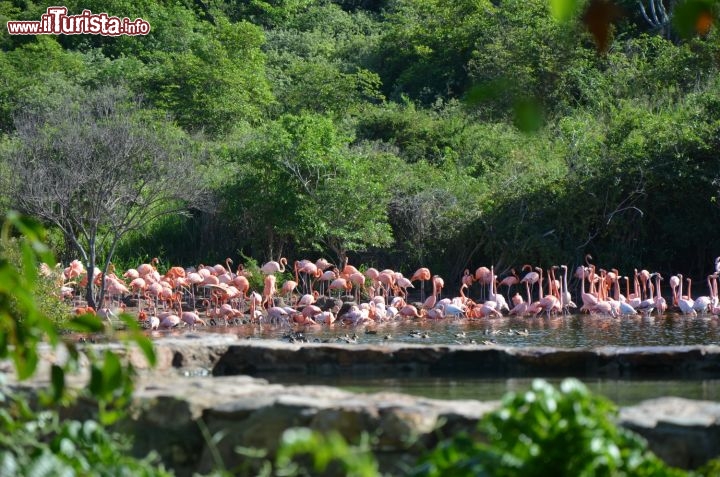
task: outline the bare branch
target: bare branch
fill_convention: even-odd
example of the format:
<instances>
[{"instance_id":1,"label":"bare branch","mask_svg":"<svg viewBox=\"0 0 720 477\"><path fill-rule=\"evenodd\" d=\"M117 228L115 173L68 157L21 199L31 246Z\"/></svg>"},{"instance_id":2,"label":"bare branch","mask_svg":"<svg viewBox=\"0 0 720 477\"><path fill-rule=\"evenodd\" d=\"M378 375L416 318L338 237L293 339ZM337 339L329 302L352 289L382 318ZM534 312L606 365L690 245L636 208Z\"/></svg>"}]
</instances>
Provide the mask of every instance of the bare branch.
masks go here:
<instances>
[{"instance_id":1,"label":"bare branch","mask_svg":"<svg viewBox=\"0 0 720 477\"><path fill-rule=\"evenodd\" d=\"M162 215L179 212L188 207L202 207L206 197L204 184L188 141L170 135L173 126L163 123L151 123L139 114L141 104L130 99L123 89L107 88L88 95L80 103L68 101L55 110L46 112L24 111L15 118L18 147L9 154L8 162L15 174L10 183L17 207L24 212L38 217L59 227L84 260L89 271L94 268L97 255L105 252L104 274L119 240L128 232L139 228ZM87 297L92 302L92 286L89 282ZM99 297L104 296L104 287L100 288Z\"/></svg>"}]
</instances>

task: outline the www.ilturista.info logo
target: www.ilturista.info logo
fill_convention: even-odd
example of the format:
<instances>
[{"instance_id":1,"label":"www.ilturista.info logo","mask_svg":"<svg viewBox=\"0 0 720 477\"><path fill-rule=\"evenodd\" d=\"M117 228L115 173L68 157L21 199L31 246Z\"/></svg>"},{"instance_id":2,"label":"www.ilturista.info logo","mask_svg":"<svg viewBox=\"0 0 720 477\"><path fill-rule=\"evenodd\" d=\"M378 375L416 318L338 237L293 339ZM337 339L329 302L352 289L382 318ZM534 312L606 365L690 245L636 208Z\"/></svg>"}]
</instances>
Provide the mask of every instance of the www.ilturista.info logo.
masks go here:
<instances>
[{"instance_id":1,"label":"www.ilturista.info logo","mask_svg":"<svg viewBox=\"0 0 720 477\"><path fill-rule=\"evenodd\" d=\"M105 36L136 35L147 35L150 31L150 23L140 18L133 20L111 16L106 13L93 14L90 10L84 10L80 15L67 15L67 8L59 6L47 7L47 13L42 15L40 21L7 21L8 34L16 35L63 34L97 34Z\"/></svg>"}]
</instances>

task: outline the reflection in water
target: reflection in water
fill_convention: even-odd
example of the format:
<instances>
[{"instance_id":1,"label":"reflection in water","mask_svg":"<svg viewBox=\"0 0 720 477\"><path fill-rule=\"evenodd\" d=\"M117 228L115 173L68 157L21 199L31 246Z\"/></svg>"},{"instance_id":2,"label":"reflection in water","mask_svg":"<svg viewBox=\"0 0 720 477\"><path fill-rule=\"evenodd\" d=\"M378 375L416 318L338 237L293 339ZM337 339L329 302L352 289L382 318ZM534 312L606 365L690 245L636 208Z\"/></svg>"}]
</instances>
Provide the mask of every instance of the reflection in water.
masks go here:
<instances>
[{"instance_id":1,"label":"reflection in water","mask_svg":"<svg viewBox=\"0 0 720 477\"><path fill-rule=\"evenodd\" d=\"M549 319L545 317L531 318L506 317L490 319L428 321L400 321L355 328L342 326L327 327L323 326L297 328L310 342L347 342L342 338L357 336L353 341L359 344L384 344L396 342L435 345L482 343L488 341L504 346L522 347L535 346L565 348L590 348L606 346L634 347L645 346L671 346L720 344L720 329L717 316L687 317L675 314L666 314L659 317L630 317L614 318L606 316L574 315ZM208 331L237 334L241 337L256 339L281 339L291 330L287 327L246 325L237 327L222 327L204 328Z\"/></svg>"},{"instance_id":2,"label":"reflection in water","mask_svg":"<svg viewBox=\"0 0 720 477\"><path fill-rule=\"evenodd\" d=\"M288 384L314 384L338 387L349 391L366 393L385 392L395 392L431 398L456 400L469 399L484 401L500 400L508 392L523 392L530 389L534 378L477 378L429 377L383 378L340 376L315 376L279 374L265 377L270 382ZM633 405L645 400L665 396L671 396L702 400L720 401L720 380L629 380L585 378L581 380L591 391L606 397L619 406ZM558 387L563 378L543 378Z\"/></svg>"},{"instance_id":3,"label":"reflection in water","mask_svg":"<svg viewBox=\"0 0 720 477\"><path fill-rule=\"evenodd\" d=\"M649 346L716 345L720 342L719 322L717 317L686 317L675 314L666 314L662 316L613 318L605 316L576 315L553 318L526 318L508 317L491 319L444 321L409 321L380 324L373 327L352 328L340 326L332 327L311 327L293 330L303 333L309 342L341 343L345 346L357 346L348 343L386 345L390 343L408 343L428 345L466 344L484 346L483 342L491 341L501 346L522 347L591 348L606 346L632 347ZM462 399L499 400L508 391L523 392L531 387L532 378L495 379L465 377L417 377L387 378L342 376L278 375L262 376L273 382L288 384L325 384L359 392L392 391L440 399ZM675 396L693 399L720 401L720 380L680 380L678 375L671 380L582 379L591 390L607 397L619 405L631 405L643 400L664 396ZM283 339L291 330L287 327L278 327L245 325L237 327L221 327L205 328L196 332L232 333L247 339ZM152 334L158 336L184 332L172 331ZM558 385L561 378L547 378L552 383Z\"/></svg>"}]
</instances>

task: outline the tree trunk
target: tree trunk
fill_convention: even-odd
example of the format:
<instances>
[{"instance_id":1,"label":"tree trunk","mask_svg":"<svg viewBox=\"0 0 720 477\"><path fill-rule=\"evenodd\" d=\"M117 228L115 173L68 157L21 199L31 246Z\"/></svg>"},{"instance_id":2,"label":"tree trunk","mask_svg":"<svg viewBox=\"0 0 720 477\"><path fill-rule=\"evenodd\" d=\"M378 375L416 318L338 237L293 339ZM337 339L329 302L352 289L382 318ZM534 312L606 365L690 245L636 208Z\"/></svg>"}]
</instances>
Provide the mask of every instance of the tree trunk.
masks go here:
<instances>
[{"instance_id":1,"label":"tree trunk","mask_svg":"<svg viewBox=\"0 0 720 477\"><path fill-rule=\"evenodd\" d=\"M87 279L88 281L86 291L86 297L87 305L92 307L97 310L94 294L94 274L96 258L95 238L89 238L88 255L88 262L86 266L87 272Z\"/></svg>"}]
</instances>

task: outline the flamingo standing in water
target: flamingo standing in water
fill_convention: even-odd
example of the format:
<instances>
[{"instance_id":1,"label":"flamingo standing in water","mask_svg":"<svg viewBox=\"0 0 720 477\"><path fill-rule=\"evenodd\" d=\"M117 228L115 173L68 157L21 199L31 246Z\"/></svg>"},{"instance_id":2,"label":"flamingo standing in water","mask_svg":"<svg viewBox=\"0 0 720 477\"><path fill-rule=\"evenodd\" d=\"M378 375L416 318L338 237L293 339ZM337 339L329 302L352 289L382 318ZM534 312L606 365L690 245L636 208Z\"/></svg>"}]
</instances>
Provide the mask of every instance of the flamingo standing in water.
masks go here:
<instances>
[{"instance_id":1,"label":"flamingo standing in water","mask_svg":"<svg viewBox=\"0 0 720 477\"><path fill-rule=\"evenodd\" d=\"M354 272L347 278L351 285L355 290L355 298L356 302L360 302L361 291L365 291L365 275L359 272Z\"/></svg>"},{"instance_id":2,"label":"flamingo standing in water","mask_svg":"<svg viewBox=\"0 0 720 477\"><path fill-rule=\"evenodd\" d=\"M678 287L680 284L680 278L676 275L670 276L669 283L673 296L672 299L672 305L674 306L678 306L678 297L679 299L677 292Z\"/></svg>"},{"instance_id":3,"label":"flamingo standing in water","mask_svg":"<svg viewBox=\"0 0 720 477\"><path fill-rule=\"evenodd\" d=\"M585 287L585 280L591 281L592 279L594 265L590 265L589 270L584 269L586 272L581 280L581 297L583 304L580 310L590 313L594 310L598 303L598 297L591 293L590 291L586 292ZM591 257L587 254L586 259L587 262L587 257Z\"/></svg>"},{"instance_id":4,"label":"flamingo standing in water","mask_svg":"<svg viewBox=\"0 0 720 477\"><path fill-rule=\"evenodd\" d=\"M539 292L540 296L535 315L538 316L541 312L545 311L547 318L549 319L552 312L561 308L559 299L553 292L553 285L554 279L552 273L552 269L549 269L548 274L548 288L549 290L547 295L543 296L543 270L539 267L535 267L539 275Z\"/></svg>"},{"instance_id":5,"label":"flamingo standing in water","mask_svg":"<svg viewBox=\"0 0 720 477\"><path fill-rule=\"evenodd\" d=\"M641 289L641 296L643 299L648 298L648 283L650 279L650 273L644 269L639 272L638 277L641 283L642 288Z\"/></svg>"},{"instance_id":6,"label":"flamingo standing in water","mask_svg":"<svg viewBox=\"0 0 720 477\"><path fill-rule=\"evenodd\" d=\"M201 324L206 327L206 322L201 319L194 306L193 307L193 311L183 311L180 295L179 293L177 296L178 305L180 312L180 319L193 329L197 324Z\"/></svg>"},{"instance_id":7,"label":"flamingo standing in water","mask_svg":"<svg viewBox=\"0 0 720 477\"><path fill-rule=\"evenodd\" d=\"M431 296L427 297L423 303L422 308L428 310L433 309L437 303L437 298L439 294L438 287L440 281L433 279L432 282L433 288L433 292ZM462 291L463 287L467 288L469 286L465 283L463 283L461 289L460 294L463 295Z\"/></svg>"},{"instance_id":8,"label":"flamingo standing in water","mask_svg":"<svg viewBox=\"0 0 720 477\"><path fill-rule=\"evenodd\" d=\"M678 306L683 314L686 315L696 316L697 314L693 307L694 303L690 296L685 297L682 295L683 285L683 274L677 274L679 281L679 289L677 302Z\"/></svg>"},{"instance_id":9,"label":"flamingo standing in water","mask_svg":"<svg viewBox=\"0 0 720 477\"><path fill-rule=\"evenodd\" d=\"M513 267L511 270L511 275L505 277L500 281L499 287L506 286L508 295L507 297L510 301L510 288L519 284L519 278L516 271Z\"/></svg>"},{"instance_id":10,"label":"flamingo standing in water","mask_svg":"<svg viewBox=\"0 0 720 477\"><path fill-rule=\"evenodd\" d=\"M526 264L522 267L522 271L528 271L528 273L523 276L519 283L525 283L530 285L531 293L532 296L532 288L534 288L535 283L539 282L540 276L537 272L532 270L532 265ZM529 298L528 302L530 303L531 301ZM541 296L542 292L541 290L540 294Z\"/></svg>"},{"instance_id":11,"label":"flamingo standing in water","mask_svg":"<svg viewBox=\"0 0 720 477\"><path fill-rule=\"evenodd\" d=\"M488 297L490 302L494 302L495 304L496 310L502 313L503 310L510 311L508 304L503 295L497 292L497 283L496 278L497 278L494 274L494 266L491 266L491 277L490 292Z\"/></svg>"},{"instance_id":12,"label":"flamingo standing in water","mask_svg":"<svg viewBox=\"0 0 720 477\"><path fill-rule=\"evenodd\" d=\"M421 294L420 301L425 301L424 283L431 279L431 273L429 269L425 267L421 267L415 271L415 273L411 276L410 281L421 281Z\"/></svg>"},{"instance_id":13,"label":"flamingo standing in water","mask_svg":"<svg viewBox=\"0 0 720 477\"><path fill-rule=\"evenodd\" d=\"M483 286L489 286L493 278L490 269L484 266L481 266L476 269L475 274L475 279L480 285L481 290L480 293L480 299L484 300L486 297Z\"/></svg>"},{"instance_id":14,"label":"flamingo standing in water","mask_svg":"<svg viewBox=\"0 0 720 477\"><path fill-rule=\"evenodd\" d=\"M662 295L661 288L661 280L663 279L660 273L655 273L655 281L656 285L655 288L654 305L659 315L663 313L667 310L667 303L665 299Z\"/></svg>"},{"instance_id":15,"label":"flamingo standing in water","mask_svg":"<svg viewBox=\"0 0 720 477\"><path fill-rule=\"evenodd\" d=\"M693 309L700 314L706 313L711 303L711 299L710 296L700 296L694 300ZM691 298L691 280L692 279L688 278L688 297ZM710 275L707 278L707 283L710 291L711 289Z\"/></svg>"},{"instance_id":16,"label":"flamingo standing in water","mask_svg":"<svg viewBox=\"0 0 720 477\"><path fill-rule=\"evenodd\" d=\"M568 287L567 277L568 273L568 269L567 265L560 265L560 267L563 271L562 289L560 294L561 298L561 302L563 313L569 313L569 308L577 308L577 305L572 301L572 297Z\"/></svg>"},{"instance_id":17,"label":"flamingo standing in water","mask_svg":"<svg viewBox=\"0 0 720 477\"><path fill-rule=\"evenodd\" d=\"M514 305L514 307L509 311L509 315L523 316L527 313L528 303L525 302L520 294L517 292L511 299ZM529 285L526 283L527 292L529 297Z\"/></svg>"},{"instance_id":18,"label":"flamingo standing in water","mask_svg":"<svg viewBox=\"0 0 720 477\"><path fill-rule=\"evenodd\" d=\"M411 281L405 277L400 273L396 273L395 279L395 283L396 289L398 289L404 298L407 300L408 296L408 288L415 288Z\"/></svg>"},{"instance_id":19,"label":"flamingo standing in water","mask_svg":"<svg viewBox=\"0 0 720 477\"><path fill-rule=\"evenodd\" d=\"M262 303L265 308L270 308L273 304L273 297L276 292L276 277L273 275L267 275L264 280L263 299Z\"/></svg>"}]
</instances>

